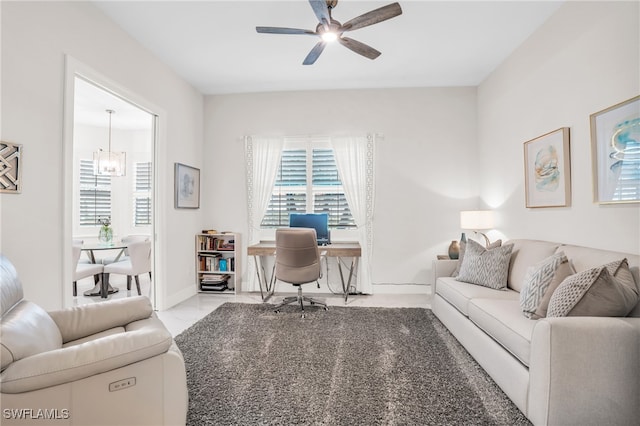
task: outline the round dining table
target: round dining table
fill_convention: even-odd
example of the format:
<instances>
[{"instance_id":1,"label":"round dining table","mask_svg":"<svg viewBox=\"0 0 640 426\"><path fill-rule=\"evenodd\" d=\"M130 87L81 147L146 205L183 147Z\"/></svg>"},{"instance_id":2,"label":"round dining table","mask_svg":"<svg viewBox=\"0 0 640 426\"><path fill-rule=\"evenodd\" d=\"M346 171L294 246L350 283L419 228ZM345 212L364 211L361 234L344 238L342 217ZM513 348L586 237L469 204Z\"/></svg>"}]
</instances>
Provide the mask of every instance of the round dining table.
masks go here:
<instances>
[{"instance_id":1,"label":"round dining table","mask_svg":"<svg viewBox=\"0 0 640 426\"><path fill-rule=\"evenodd\" d=\"M114 261L118 261L123 254L127 246L127 244L121 241L106 243L83 243L81 250L86 252L91 262L95 264L100 262L96 261L95 251L114 250L120 250L116 256ZM104 278L101 276L100 283L96 283L92 289L88 290L83 293L86 296L100 296L106 298L108 294L118 293L119 289L110 285L105 289L103 289L104 284Z\"/></svg>"}]
</instances>

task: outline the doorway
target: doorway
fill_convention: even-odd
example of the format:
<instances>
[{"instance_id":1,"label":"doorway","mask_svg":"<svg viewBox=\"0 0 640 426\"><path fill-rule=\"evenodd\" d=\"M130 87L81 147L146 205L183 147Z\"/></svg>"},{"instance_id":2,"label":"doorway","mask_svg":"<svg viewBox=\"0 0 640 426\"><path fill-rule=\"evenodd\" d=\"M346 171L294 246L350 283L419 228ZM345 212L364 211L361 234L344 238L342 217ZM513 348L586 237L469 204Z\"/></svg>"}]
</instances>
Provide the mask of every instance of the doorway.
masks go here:
<instances>
[{"instance_id":1,"label":"doorway","mask_svg":"<svg viewBox=\"0 0 640 426\"><path fill-rule=\"evenodd\" d=\"M151 242L150 273L139 274L141 294L148 297L156 308L159 282L155 271L157 247L156 228L156 158L158 127L158 115L149 108L142 106L138 98L91 72L78 72L78 67L68 67L65 115L65 212L64 234L65 240L65 282L70 282L75 268L71 245L80 242L86 247L100 247L92 252L82 251L80 262L109 262L115 260L123 260L127 253L118 248L110 249L108 244L98 238L106 222L111 230L113 246L122 246L121 240L147 240ZM65 285L63 293L64 306L69 306L104 301L95 291L93 278L78 281L77 296L73 296L72 285ZM111 274L109 300L139 295L135 281L128 290L126 275ZM96 167L98 157L106 153L122 153L122 173L106 173Z\"/></svg>"}]
</instances>

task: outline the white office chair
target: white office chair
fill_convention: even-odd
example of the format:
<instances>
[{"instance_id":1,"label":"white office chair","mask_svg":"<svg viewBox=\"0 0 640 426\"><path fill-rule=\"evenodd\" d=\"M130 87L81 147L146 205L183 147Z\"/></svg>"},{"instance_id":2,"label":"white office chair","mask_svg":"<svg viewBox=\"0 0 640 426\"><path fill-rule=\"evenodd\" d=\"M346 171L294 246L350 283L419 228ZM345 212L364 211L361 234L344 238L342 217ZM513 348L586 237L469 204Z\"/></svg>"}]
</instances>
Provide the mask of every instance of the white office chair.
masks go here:
<instances>
[{"instance_id":1,"label":"white office chair","mask_svg":"<svg viewBox=\"0 0 640 426\"><path fill-rule=\"evenodd\" d=\"M315 229L309 228L281 228L276 230L275 279L292 284L298 288L298 296L285 297L281 303L274 308L277 313L282 306L297 302L300 306L302 311L302 318L304 318L304 302L321 305L325 310L329 310L326 304L310 297L303 296L301 287L303 284L316 282L320 288L318 281L321 277L321 259Z\"/></svg>"},{"instance_id":2,"label":"white office chair","mask_svg":"<svg viewBox=\"0 0 640 426\"><path fill-rule=\"evenodd\" d=\"M148 272L151 280L151 242L147 240L134 242L128 245L129 256L128 260L120 261L103 266L103 277L105 286L109 286L109 275L114 273L127 276L127 290L131 290L131 277L135 277L138 295L141 295L139 275Z\"/></svg>"},{"instance_id":3,"label":"white office chair","mask_svg":"<svg viewBox=\"0 0 640 426\"><path fill-rule=\"evenodd\" d=\"M103 264L97 264L80 262L81 250L81 245L74 241L72 245L72 257L74 266L73 283L73 296L77 296L77 281L94 275L94 283L98 283L102 276L103 268Z\"/></svg>"}]
</instances>

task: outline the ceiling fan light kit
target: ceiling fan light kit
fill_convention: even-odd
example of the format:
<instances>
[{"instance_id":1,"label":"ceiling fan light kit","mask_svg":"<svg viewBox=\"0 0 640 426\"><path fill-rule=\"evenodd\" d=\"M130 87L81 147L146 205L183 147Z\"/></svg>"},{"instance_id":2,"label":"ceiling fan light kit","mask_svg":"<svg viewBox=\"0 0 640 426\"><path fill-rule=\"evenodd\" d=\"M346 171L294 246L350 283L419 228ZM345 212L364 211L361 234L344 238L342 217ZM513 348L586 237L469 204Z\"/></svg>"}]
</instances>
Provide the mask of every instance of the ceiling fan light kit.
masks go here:
<instances>
[{"instance_id":1,"label":"ceiling fan light kit","mask_svg":"<svg viewBox=\"0 0 640 426\"><path fill-rule=\"evenodd\" d=\"M332 18L331 12L337 6L338 0L308 0L319 22L315 31L294 28L272 27L256 26L257 33L274 34L315 35L321 40L315 45L304 60L302 65L310 65L316 62L328 42L336 41L354 52L372 60L380 56L381 52L361 42L344 36L344 33L369 26L392 18L402 14L402 10L398 2L384 6L361 15L348 21L343 24Z\"/></svg>"}]
</instances>

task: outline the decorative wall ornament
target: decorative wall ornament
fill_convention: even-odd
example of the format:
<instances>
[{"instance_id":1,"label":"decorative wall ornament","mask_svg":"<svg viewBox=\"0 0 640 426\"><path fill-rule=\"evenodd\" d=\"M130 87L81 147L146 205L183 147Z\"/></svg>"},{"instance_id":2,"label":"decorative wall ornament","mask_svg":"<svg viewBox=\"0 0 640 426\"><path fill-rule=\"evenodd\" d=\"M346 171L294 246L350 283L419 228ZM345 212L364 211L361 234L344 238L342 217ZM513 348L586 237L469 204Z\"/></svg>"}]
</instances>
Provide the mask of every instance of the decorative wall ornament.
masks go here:
<instances>
[{"instance_id":1,"label":"decorative wall ornament","mask_svg":"<svg viewBox=\"0 0 640 426\"><path fill-rule=\"evenodd\" d=\"M594 201L603 204L640 202L640 95L590 115L594 192Z\"/></svg>"},{"instance_id":2,"label":"decorative wall ornament","mask_svg":"<svg viewBox=\"0 0 640 426\"><path fill-rule=\"evenodd\" d=\"M0 141L0 192L7 193L20 193L22 189L22 181L21 177L22 171L22 165L21 158L23 145Z\"/></svg>"},{"instance_id":3,"label":"decorative wall ornament","mask_svg":"<svg viewBox=\"0 0 640 426\"><path fill-rule=\"evenodd\" d=\"M526 207L530 208L545 207L563 207L570 206L571 202L570 144L569 139L569 127L564 127L533 139L524 143L525 177L525 185Z\"/></svg>"},{"instance_id":4,"label":"decorative wall ornament","mask_svg":"<svg viewBox=\"0 0 640 426\"><path fill-rule=\"evenodd\" d=\"M190 208L195 209L199 208L200 184L200 170L196 168L179 163L175 163L175 178L174 182L175 196L175 208Z\"/></svg>"}]
</instances>

